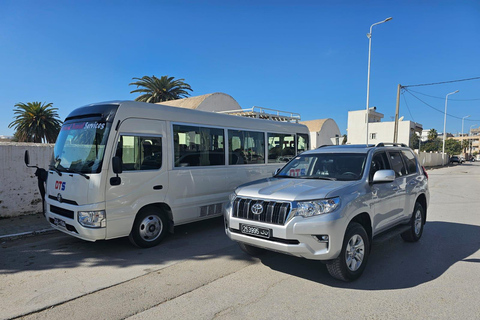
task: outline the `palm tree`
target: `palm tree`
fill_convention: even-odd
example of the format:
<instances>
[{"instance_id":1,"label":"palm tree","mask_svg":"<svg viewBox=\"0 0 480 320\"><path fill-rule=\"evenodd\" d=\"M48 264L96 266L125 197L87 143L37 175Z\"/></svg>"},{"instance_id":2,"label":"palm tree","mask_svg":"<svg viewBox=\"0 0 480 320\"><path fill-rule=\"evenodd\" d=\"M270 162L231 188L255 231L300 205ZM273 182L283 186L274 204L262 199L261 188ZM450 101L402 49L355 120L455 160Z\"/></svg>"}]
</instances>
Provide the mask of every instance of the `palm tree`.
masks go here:
<instances>
[{"instance_id":1,"label":"palm tree","mask_svg":"<svg viewBox=\"0 0 480 320\"><path fill-rule=\"evenodd\" d=\"M136 98L135 100L144 102L153 103L184 98L190 95L188 91L193 91L189 84L185 83L183 79L176 79L173 77L161 76L161 78L145 76L141 78L132 78L139 81L128 84L131 85L136 85L137 89L130 92L131 93L139 92L143 94Z\"/></svg>"},{"instance_id":2,"label":"palm tree","mask_svg":"<svg viewBox=\"0 0 480 320\"><path fill-rule=\"evenodd\" d=\"M437 133L436 129L430 129L428 133L428 140L430 141L434 140L438 137L438 133Z\"/></svg>"},{"instance_id":3,"label":"palm tree","mask_svg":"<svg viewBox=\"0 0 480 320\"><path fill-rule=\"evenodd\" d=\"M29 102L27 103L17 103L14 110L15 120L10 123L8 127L14 127L16 131L15 134L19 141L41 143L42 140L48 143L54 143L61 127L62 122L59 118L57 111L58 109L52 107L52 103Z\"/></svg>"}]
</instances>

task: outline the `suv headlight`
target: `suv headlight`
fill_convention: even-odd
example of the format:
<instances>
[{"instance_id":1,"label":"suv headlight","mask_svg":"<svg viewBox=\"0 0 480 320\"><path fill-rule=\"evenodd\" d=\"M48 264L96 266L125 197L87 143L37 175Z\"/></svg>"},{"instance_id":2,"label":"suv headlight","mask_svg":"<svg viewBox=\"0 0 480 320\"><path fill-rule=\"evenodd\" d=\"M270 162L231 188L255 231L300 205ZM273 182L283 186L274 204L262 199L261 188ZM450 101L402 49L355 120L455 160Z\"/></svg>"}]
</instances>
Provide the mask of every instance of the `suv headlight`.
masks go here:
<instances>
[{"instance_id":1,"label":"suv headlight","mask_svg":"<svg viewBox=\"0 0 480 320\"><path fill-rule=\"evenodd\" d=\"M230 212L230 211L233 206L234 201L236 197L237 196L235 192L234 192L229 195L229 200L225 208L227 213Z\"/></svg>"},{"instance_id":2,"label":"suv headlight","mask_svg":"<svg viewBox=\"0 0 480 320\"><path fill-rule=\"evenodd\" d=\"M340 197L329 199L316 200L300 202L297 202L297 207L295 210L295 216L310 217L319 215L333 212L340 204Z\"/></svg>"},{"instance_id":3,"label":"suv headlight","mask_svg":"<svg viewBox=\"0 0 480 320\"><path fill-rule=\"evenodd\" d=\"M102 210L98 211L79 211L78 214L78 222L83 226L93 228L99 228L106 227L106 215L105 210Z\"/></svg>"}]
</instances>

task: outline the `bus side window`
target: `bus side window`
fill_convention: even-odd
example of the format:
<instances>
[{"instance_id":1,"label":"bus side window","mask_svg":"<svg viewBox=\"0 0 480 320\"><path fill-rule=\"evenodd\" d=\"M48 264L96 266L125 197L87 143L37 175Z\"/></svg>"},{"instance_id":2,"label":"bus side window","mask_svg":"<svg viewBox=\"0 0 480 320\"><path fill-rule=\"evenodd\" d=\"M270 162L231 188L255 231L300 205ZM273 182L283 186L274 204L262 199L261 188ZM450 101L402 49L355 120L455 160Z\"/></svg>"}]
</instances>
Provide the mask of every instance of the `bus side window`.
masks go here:
<instances>
[{"instance_id":1,"label":"bus side window","mask_svg":"<svg viewBox=\"0 0 480 320\"><path fill-rule=\"evenodd\" d=\"M206 127L179 125L173 125L175 167L206 166L225 165L224 133L224 129Z\"/></svg>"},{"instance_id":2,"label":"bus side window","mask_svg":"<svg viewBox=\"0 0 480 320\"><path fill-rule=\"evenodd\" d=\"M116 156L121 157L123 165L122 168L123 171L148 170L156 170L162 167L162 142L161 137L133 136L122 135L120 137L117 145Z\"/></svg>"}]
</instances>

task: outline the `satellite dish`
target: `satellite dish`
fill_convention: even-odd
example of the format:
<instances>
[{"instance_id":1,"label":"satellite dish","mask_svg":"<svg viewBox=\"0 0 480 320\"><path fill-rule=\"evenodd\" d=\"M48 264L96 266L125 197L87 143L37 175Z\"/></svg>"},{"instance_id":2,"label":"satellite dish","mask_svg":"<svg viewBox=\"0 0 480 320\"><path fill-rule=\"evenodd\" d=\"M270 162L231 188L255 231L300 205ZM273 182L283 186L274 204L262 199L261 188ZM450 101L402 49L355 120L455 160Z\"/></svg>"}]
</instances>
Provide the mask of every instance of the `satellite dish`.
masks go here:
<instances>
[{"instance_id":1,"label":"satellite dish","mask_svg":"<svg viewBox=\"0 0 480 320\"><path fill-rule=\"evenodd\" d=\"M402 121L404 118L404 116L401 116L399 119L399 121Z\"/></svg>"}]
</instances>

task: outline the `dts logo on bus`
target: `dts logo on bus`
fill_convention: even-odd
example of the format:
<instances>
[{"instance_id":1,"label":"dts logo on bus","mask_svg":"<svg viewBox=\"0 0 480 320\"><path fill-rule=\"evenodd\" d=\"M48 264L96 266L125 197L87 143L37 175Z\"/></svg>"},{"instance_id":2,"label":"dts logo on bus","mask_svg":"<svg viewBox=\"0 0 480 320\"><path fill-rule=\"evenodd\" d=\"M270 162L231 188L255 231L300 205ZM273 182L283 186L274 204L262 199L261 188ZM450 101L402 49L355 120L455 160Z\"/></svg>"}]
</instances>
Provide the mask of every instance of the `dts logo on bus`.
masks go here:
<instances>
[{"instance_id":1,"label":"dts logo on bus","mask_svg":"<svg viewBox=\"0 0 480 320\"><path fill-rule=\"evenodd\" d=\"M65 190L66 182L58 181L56 181L55 184L55 189L59 189L59 190L63 191Z\"/></svg>"}]
</instances>

